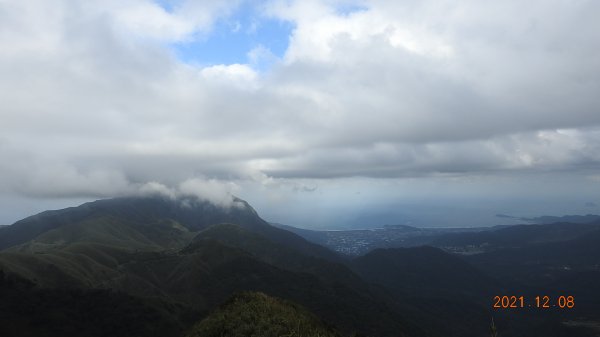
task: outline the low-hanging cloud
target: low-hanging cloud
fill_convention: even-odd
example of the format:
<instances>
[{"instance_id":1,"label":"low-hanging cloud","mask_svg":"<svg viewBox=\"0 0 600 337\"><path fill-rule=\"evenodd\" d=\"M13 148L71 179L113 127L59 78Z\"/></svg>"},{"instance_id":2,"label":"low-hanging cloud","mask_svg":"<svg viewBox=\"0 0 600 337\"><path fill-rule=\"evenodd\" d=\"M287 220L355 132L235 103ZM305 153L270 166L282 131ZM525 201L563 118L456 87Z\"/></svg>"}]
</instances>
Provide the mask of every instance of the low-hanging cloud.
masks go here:
<instances>
[{"instance_id":1,"label":"low-hanging cloud","mask_svg":"<svg viewBox=\"0 0 600 337\"><path fill-rule=\"evenodd\" d=\"M212 179L204 180L206 179L191 179L183 182L179 185L179 191L182 195L193 196L201 200L205 200L219 206L227 208L242 205L235 200L234 194L239 188L234 182L222 182Z\"/></svg>"},{"instance_id":2,"label":"low-hanging cloud","mask_svg":"<svg viewBox=\"0 0 600 337\"><path fill-rule=\"evenodd\" d=\"M181 182L177 187L169 187L163 184L156 182L149 182L142 185L137 189L137 194L144 196L152 196L156 195L168 198L174 200L181 199L186 202L189 197L202 201L206 201L216 206L226 209L233 207L243 207L244 203L238 202L234 194L239 190L239 186L232 182L226 182L213 179L194 178Z\"/></svg>"}]
</instances>

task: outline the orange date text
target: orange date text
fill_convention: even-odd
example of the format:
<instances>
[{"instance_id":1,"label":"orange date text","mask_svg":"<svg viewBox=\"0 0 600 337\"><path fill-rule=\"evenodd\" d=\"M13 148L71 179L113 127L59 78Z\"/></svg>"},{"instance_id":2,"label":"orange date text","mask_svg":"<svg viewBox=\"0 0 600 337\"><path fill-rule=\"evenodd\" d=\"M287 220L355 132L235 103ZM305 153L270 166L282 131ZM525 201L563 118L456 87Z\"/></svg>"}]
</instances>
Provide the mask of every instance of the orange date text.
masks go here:
<instances>
[{"instance_id":1,"label":"orange date text","mask_svg":"<svg viewBox=\"0 0 600 337\"><path fill-rule=\"evenodd\" d=\"M528 308L536 308L545 309L549 308L570 309L575 307L575 300L573 296L569 295L568 296L564 295L553 297L545 295L536 296L532 298L528 298L524 296L494 296L493 301L493 309L505 309Z\"/></svg>"}]
</instances>

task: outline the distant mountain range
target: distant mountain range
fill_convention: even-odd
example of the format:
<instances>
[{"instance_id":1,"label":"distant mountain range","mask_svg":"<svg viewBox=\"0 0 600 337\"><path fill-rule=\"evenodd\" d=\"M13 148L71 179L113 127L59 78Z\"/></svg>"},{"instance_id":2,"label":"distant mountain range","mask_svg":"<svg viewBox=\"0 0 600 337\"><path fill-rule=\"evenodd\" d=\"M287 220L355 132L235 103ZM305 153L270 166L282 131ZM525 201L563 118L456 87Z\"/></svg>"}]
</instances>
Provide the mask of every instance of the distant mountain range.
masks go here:
<instances>
[{"instance_id":1,"label":"distant mountain range","mask_svg":"<svg viewBox=\"0 0 600 337\"><path fill-rule=\"evenodd\" d=\"M236 207L224 208L191 198L131 197L101 200L62 210L44 212L0 229L0 336L7 336L314 336L488 336L492 316L503 336L595 336L594 323L600 321L600 247L600 223L565 223L474 229L423 230L406 226L393 226L376 231L347 231L343 238L348 246L370 240L376 243L362 247L366 254L354 255L339 254L323 246L331 244L327 234L266 223L246 201L236 199ZM570 295L576 297L577 305L573 310L492 309L494 295Z\"/></svg>"},{"instance_id":2,"label":"distant mountain range","mask_svg":"<svg viewBox=\"0 0 600 337\"><path fill-rule=\"evenodd\" d=\"M503 218L508 218L535 224L546 224L562 222L575 223L591 223L600 221L600 215L589 214L585 215L577 215L555 216L543 216L530 218L526 217L518 217L502 214L497 214L496 217Z\"/></svg>"}]
</instances>

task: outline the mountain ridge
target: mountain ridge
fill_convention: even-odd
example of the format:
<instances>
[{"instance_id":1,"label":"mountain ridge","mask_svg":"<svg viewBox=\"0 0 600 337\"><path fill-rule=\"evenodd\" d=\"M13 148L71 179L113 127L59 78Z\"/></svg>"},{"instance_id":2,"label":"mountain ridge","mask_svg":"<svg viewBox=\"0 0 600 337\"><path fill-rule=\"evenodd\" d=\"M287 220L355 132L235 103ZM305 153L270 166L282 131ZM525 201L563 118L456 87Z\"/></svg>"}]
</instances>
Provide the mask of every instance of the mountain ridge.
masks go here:
<instances>
[{"instance_id":1,"label":"mountain ridge","mask_svg":"<svg viewBox=\"0 0 600 337\"><path fill-rule=\"evenodd\" d=\"M192 217L194 209L183 208L169 200L153 198L118 198L85 204L79 207L45 213L15 224L32 230L28 233L30 240L4 249L0 253L0 269L30 280L42 291L80 289L110 289L140 298L159 298L170 305L182 306L203 316L234 293L240 291L261 291L273 296L289 299L304 306L348 335L355 331L372 335L390 336L399 334L421 336L420 330L391 308L385 300L370 292L369 287L345 266L340 264L338 255L287 231L270 226L251 208L223 210L206 204L200 204L197 218ZM51 219L50 225L43 223L43 219Z\"/></svg>"},{"instance_id":2,"label":"mountain ridge","mask_svg":"<svg viewBox=\"0 0 600 337\"><path fill-rule=\"evenodd\" d=\"M293 233L273 227L263 220L247 202L237 198L235 200L238 205L226 209L198 199L182 198L173 200L165 197L155 196L144 197L125 197L99 200L60 210L48 211L17 221L13 225L0 229L0 251L32 240L45 233L62 228L66 225L74 225L100 216L115 218L126 223L144 236L153 229L150 225L159 222L166 222L165 231L175 223L180 226L179 231L196 232L215 224L224 223L235 223L241 226L260 233L272 240L282 244L292 246L304 253L333 260L338 260L339 256L323 247L312 243ZM177 247L154 247L156 248L175 248ZM181 238L181 246L185 244Z\"/></svg>"},{"instance_id":3,"label":"mountain ridge","mask_svg":"<svg viewBox=\"0 0 600 337\"><path fill-rule=\"evenodd\" d=\"M487 232L453 233L453 243L475 244L487 242L490 235L496 237L487 247L493 247L470 255L457 250L422 247L377 249L357 258L343 257L283 229L270 226L245 202L239 201L240 207L226 209L203 202L196 203L155 197L106 199L62 210L41 213L0 231L0 238L10 246L0 251L0 274L9 276L4 280L23 279L22 286L8 286L0 290L0 315L19 321L20 333L0 327L2 336L39 336L25 314L32 311L34 319L46 320L48 337L65 335L58 322L83 329L83 336L100 336L108 334L103 327L93 322L93 317L80 316L76 308L85 308L95 301L103 304L92 314L110 316L111 303L125 308L140 308L141 316L122 314L129 319L137 319L135 332L128 335L120 318L110 328L121 329L115 336L146 336L148 329L170 327L174 332L165 334L179 337L196 323L206 318L233 295L240 292L257 292L296 303L332 326L343 336L358 334L369 336L446 336L477 337L488 334L491 295L515 293L531 294L562 290L571 291L578 299L577 309L563 314L529 311L521 313L494 311L499 328L506 335L541 333L548 336L591 336L583 332L575 332L581 312L600 313L597 303L598 295L593 286L600 278L596 265L600 235L593 225L573 224L496 228ZM358 235L388 233L390 229L378 231L354 231ZM399 227L401 233L421 235L420 231ZM550 275L541 288L534 278ZM446 236L426 236L426 243ZM74 318L90 325L87 332ZM565 261L576 261L566 266L574 270L562 269ZM576 323L569 325L561 324L567 318ZM24 310L12 310L13 305L23 306ZM52 315L63 317L54 321ZM36 309L41 306L51 312ZM593 316L584 322L594 322Z\"/></svg>"}]
</instances>

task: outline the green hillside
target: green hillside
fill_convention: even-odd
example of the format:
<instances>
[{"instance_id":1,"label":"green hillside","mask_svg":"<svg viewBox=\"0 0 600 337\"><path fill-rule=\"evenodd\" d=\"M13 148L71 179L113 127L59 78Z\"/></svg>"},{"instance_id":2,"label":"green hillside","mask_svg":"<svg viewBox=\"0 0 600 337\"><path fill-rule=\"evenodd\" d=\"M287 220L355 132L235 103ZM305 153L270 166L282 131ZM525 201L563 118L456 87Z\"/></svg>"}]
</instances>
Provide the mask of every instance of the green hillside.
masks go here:
<instances>
[{"instance_id":1,"label":"green hillside","mask_svg":"<svg viewBox=\"0 0 600 337\"><path fill-rule=\"evenodd\" d=\"M268 296L264 293L252 292L246 292L233 297L209 316L194 326L186 337L278 337L285 336L308 337L335 337L339 336L334 330L326 326L315 316L303 308L291 302Z\"/></svg>"},{"instance_id":2,"label":"green hillside","mask_svg":"<svg viewBox=\"0 0 600 337\"><path fill-rule=\"evenodd\" d=\"M598 311L598 232L582 226L574 227L573 237L562 235L567 225L548 225L495 231L495 249L479 255L465 256L454 255L432 247L376 250L352 260L337 255L288 231L268 225L246 202L238 200L239 207L224 209L201 201L177 200L152 197L101 200L65 210L45 212L0 229L0 295L0 336L183 336L188 333L210 336L334 336L445 336L476 337L489 335L490 313L494 317L501 335L528 336L540 331L546 336L590 336L593 331L580 325L595 322ZM577 306L571 311L491 311L491 300L495 294L554 294L562 290L577 297ZM450 237L457 243L489 238L466 232L464 236ZM518 247L505 247L505 241Z\"/></svg>"},{"instance_id":3,"label":"green hillside","mask_svg":"<svg viewBox=\"0 0 600 337\"><path fill-rule=\"evenodd\" d=\"M122 198L81 205L76 208L46 213L14 224L14 229L23 226L33 235L32 228L44 229L31 239L4 249L0 254L0 270L32 282L37 290L44 292L54 289L86 291L93 289L111 290L141 299L154 299L197 313L197 320L235 293L242 291L258 291L299 303L339 329L344 334L360 333L380 336L421 335L420 329L394 310L385 298L372 291L371 287L345 266L337 262L341 260L337 255L292 233L271 226L265 222L248 206L243 209L222 209L200 203L195 207L181 206L178 201L155 198ZM2 236L25 232L16 229L8 232L0 232ZM217 224L229 220L238 222L234 224Z\"/></svg>"},{"instance_id":4,"label":"green hillside","mask_svg":"<svg viewBox=\"0 0 600 337\"><path fill-rule=\"evenodd\" d=\"M340 260L336 254L323 247L309 242L295 234L272 226L259 217L255 210L247 203L240 199L236 199L236 206L225 209L205 201L189 198L170 199L157 196L151 197L128 197L100 200L61 210L47 211L21 220L10 226L0 228L0 250L29 243L35 251L75 242L94 242L106 245L147 250L182 248L193 236L189 232L197 232L216 224L232 223L262 235L270 240L286 246L292 247L306 255L324 258L331 260Z\"/></svg>"},{"instance_id":5,"label":"green hillside","mask_svg":"<svg viewBox=\"0 0 600 337\"><path fill-rule=\"evenodd\" d=\"M68 336L91 337L179 337L191 323L186 321L186 317L196 316L183 307L170 304L161 300L136 297L122 292L103 289L54 288L40 288L28 281L12 275L7 275L0 269L0 335L4 337L61 337Z\"/></svg>"},{"instance_id":6,"label":"green hillside","mask_svg":"<svg viewBox=\"0 0 600 337\"><path fill-rule=\"evenodd\" d=\"M280 268L298 272L309 273L317 276L323 280L331 282L340 282L353 287L365 287L365 283L347 267L343 264L320 258L313 256L307 256L292 246L285 245L274 242L263 235L246 229L238 225L232 224L220 224L208 228L200 232L193 240L188 249L201 242L208 239L218 241L228 246L239 248L249 253L256 258L264 262Z\"/></svg>"}]
</instances>

